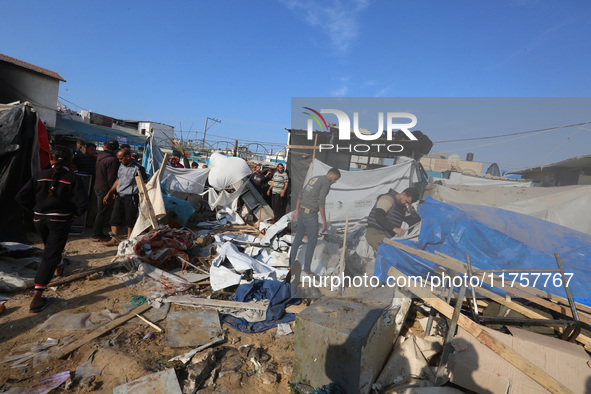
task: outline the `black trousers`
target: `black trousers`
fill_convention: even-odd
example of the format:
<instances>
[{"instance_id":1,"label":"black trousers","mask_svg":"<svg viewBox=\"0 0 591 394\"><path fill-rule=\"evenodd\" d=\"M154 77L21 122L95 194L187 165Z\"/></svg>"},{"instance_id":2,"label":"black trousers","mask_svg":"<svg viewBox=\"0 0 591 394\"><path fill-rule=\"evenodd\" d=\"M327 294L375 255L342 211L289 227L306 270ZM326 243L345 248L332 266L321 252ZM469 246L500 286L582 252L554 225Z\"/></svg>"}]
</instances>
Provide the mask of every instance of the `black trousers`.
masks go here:
<instances>
[{"instance_id":1,"label":"black trousers","mask_svg":"<svg viewBox=\"0 0 591 394\"><path fill-rule=\"evenodd\" d=\"M108 214L109 204L103 204L103 200L107 192L95 191L96 199L97 203L97 207L95 219L93 227L93 237L98 238L106 237L103 230L105 224L108 220Z\"/></svg>"},{"instance_id":2,"label":"black trousers","mask_svg":"<svg viewBox=\"0 0 591 394\"><path fill-rule=\"evenodd\" d=\"M41 263L37 271L35 278L35 290L44 290L53 277L54 272L62 258L62 254L68 239L68 235L71 225L71 217L52 217L35 215L34 220L35 227L45 246L43 251Z\"/></svg>"},{"instance_id":3,"label":"black trousers","mask_svg":"<svg viewBox=\"0 0 591 394\"><path fill-rule=\"evenodd\" d=\"M282 216L286 215L285 214L287 199L285 195L285 197L281 197L281 195L272 193L272 207L274 214L274 219L272 219L276 222L280 220Z\"/></svg>"},{"instance_id":4,"label":"black trousers","mask_svg":"<svg viewBox=\"0 0 591 394\"><path fill-rule=\"evenodd\" d=\"M134 226L138 216L139 206L139 195L135 194L131 195L123 195L125 196L117 195L115 200L111 217L111 226L121 227L125 225L131 228Z\"/></svg>"}]
</instances>

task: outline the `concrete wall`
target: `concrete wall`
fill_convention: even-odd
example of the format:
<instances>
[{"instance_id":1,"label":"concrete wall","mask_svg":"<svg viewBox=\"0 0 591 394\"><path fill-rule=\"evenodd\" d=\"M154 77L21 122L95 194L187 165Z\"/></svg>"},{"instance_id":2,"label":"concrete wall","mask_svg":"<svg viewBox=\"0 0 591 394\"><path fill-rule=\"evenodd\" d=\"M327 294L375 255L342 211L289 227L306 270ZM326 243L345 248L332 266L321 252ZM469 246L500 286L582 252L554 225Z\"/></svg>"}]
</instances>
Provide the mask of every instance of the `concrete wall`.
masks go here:
<instances>
[{"instance_id":1,"label":"concrete wall","mask_svg":"<svg viewBox=\"0 0 591 394\"><path fill-rule=\"evenodd\" d=\"M13 65L0 62L0 103L7 103L17 101L28 101L38 112L40 118L48 127L55 127L56 121L56 115L59 86L59 80L35 72L17 67Z\"/></svg>"},{"instance_id":2,"label":"concrete wall","mask_svg":"<svg viewBox=\"0 0 591 394\"><path fill-rule=\"evenodd\" d=\"M139 122L138 131L141 136L146 134L142 132L143 128L147 133L152 129L154 134L154 139L161 148L170 148L172 145L172 141L175 137L174 136L174 127L172 126L154 122Z\"/></svg>"}]
</instances>

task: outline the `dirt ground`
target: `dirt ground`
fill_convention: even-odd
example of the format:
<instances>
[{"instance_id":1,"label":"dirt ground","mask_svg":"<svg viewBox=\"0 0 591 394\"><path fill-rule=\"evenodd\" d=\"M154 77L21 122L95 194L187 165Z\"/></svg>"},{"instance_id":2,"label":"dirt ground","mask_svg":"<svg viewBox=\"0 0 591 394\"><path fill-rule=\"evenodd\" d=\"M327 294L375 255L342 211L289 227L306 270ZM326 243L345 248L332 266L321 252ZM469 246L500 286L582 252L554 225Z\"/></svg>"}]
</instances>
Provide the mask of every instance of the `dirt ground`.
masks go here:
<instances>
[{"instance_id":1,"label":"dirt ground","mask_svg":"<svg viewBox=\"0 0 591 394\"><path fill-rule=\"evenodd\" d=\"M54 303L38 314L29 313L29 304L33 290L9 294L10 299L5 304L7 309L0 316L0 388L2 392L11 387L30 387L40 380L65 371L70 371L72 375L96 350L92 366L104 366L101 375L94 380L81 382L75 377L66 391L81 392L111 392L116 386L168 368L175 368L181 387L186 375L186 369L180 361L168 362L170 358L188 352L192 348L174 348L166 346L165 334L156 332L146 339L142 339L147 334L156 330L147 325L128 322L98 338L92 340L75 351L66 359L40 361L35 364L31 359L25 367L11 368L12 362L2 362L9 355L25 353L18 346L52 338L63 339L72 336L69 343L89 333L89 331L38 331L39 327L51 316L60 312L75 313L101 312L106 309L114 313L122 313L133 295L149 296L151 292L140 285L134 288L126 287L119 278L113 276L113 272L106 272L104 276L91 280L82 278L46 291L45 296L57 298ZM223 391L257 393L290 392L289 386L291 378L294 338L293 334L275 337L276 329L256 334L247 334L239 332L222 324L226 339L224 343L214 346L216 360L212 365L214 371L198 392L211 393ZM71 260L65 271L70 275L89 269L109 265L116 254L116 248L91 241L88 229L85 235L70 236L65 255ZM255 348L261 348L261 364L264 371L272 373L262 374L249 359L240 356L236 350L243 345L251 345ZM34 246L43 247L35 233L27 234ZM177 305L172 305L170 312L184 308ZM166 320L157 323L160 327L166 328ZM210 290L200 294L205 296L211 294ZM63 390L66 386L62 384L58 390Z\"/></svg>"}]
</instances>

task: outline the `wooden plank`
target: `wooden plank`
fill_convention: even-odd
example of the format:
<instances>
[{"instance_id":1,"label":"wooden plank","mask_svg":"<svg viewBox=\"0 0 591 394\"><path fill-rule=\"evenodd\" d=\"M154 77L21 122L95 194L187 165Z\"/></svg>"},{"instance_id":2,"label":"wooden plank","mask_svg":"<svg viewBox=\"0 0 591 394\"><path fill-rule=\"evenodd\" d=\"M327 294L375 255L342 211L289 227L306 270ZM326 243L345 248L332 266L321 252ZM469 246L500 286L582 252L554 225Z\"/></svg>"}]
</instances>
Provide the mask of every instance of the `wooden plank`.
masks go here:
<instances>
[{"instance_id":1,"label":"wooden plank","mask_svg":"<svg viewBox=\"0 0 591 394\"><path fill-rule=\"evenodd\" d=\"M171 296L162 300L166 303L189 304L197 306L220 308L245 309L261 310L265 311L268 307L260 304L232 301L209 299L193 296ZM291 313L298 313L305 309L306 305L291 305L286 308L286 312Z\"/></svg>"},{"instance_id":2,"label":"wooden plank","mask_svg":"<svg viewBox=\"0 0 591 394\"><path fill-rule=\"evenodd\" d=\"M543 387L553 393L572 393L572 391L555 379L547 374L532 363L498 340L485 331L482 326L477 324L464 315L460 315L457 324L484 345L490 349L524 373ZM454 308L438 298L426 288L418 287L405 287L407 289L433 307L448 318L452 319ZM406 276L401 272L392 267L388 274L392 276Z\"/></svg>"},{"instance_id":3,"label":"wooden plank","mask_svg":"<svg viewBox=\"0 0 591 394\"><path fill-rule=\"evenodd\" d=\"M112 263L105 266L98 267L86 270L66 276L67 277L53 279L47 286L56 286L71 282L78 279L84 278L89 275L98 272L121 267L121 263Z\"/></svg>"},{"instance_id":4,"label":"wooden plank","mask_svg":"<svg viewBox=\"0 0 591 394\"><path fill-rule=\"evenodd\" d=\"M467 265L463 262L439 252L431 253L410 247L406 245L386 238L384 242L396 247L407 252L426 259L437 264L454 270L461 273L467 273ZM553 294L529 287L527 291L514 287L509 290L502 288L507 292L526 299L539 305L563 314L572 318L572 313L569 308L559 305L544 299L543 297L549 298L557 301L562 300L568 302L567 300ZM579 313L580 320L591 325L591 315ZM575 302L578 308L584 311L590 309L589 307ZM473 270L478 270L480 269L473 265Z\"/></svg>"},{"instance_id":5,"label":"wooden plank","mask_svg":"<svg viewBox=\"0 0 591 394\"><path fill-rule=\"evenodd\" d=\"M462 266L461 261L457 260L445 255L440 254L436 255L430 253L422 250L416 249L389 239L383 241L409 253L419 256L444 267L452 269L460 273L465 274L467 265ZM533 310L515 302L507 300L499 295L491 291L481 287L476 287L475 291L509 308L530 318L539 319L546 319L548 318ZM580 333L576 340L587 348L591 348L591 338ZM564 332L563 328L554 326L550 324L548 325L560 333ZM532 298L535 302L536 298Z\"/></svg>"},{"instance_id":6,"label":"wooden plank","mask_svg":"<svg viewBox=\"0 0 591 394\"><path fill-rule=\"evenodd\" d=\"M137 316L135 315L145 312L152 307L147 303L134 308L123 315L110 322L103 324L90 333L75 341L65 346L56 352L49 354L54 358L59 359L65 357L85 344L90 341L101 336L122 324Z\"/></svg>"},{"instance_id":7,"label":"wooden plank","mask_svg":"<svg viewBox=\"0 0 591 394\"><path fill-rule=\"evenodd\" d=\"M514 289L522 294L526 294L530 297L533 295L541 299L546 298L556 303L566 306L570 311L570 307L567 299L558 295L551 293L529 286L521 286L521 289L512 288ZM587 313L591 313L591 307L586 305L575 302L578 311L583 311ZM453 260L461 264L465 264L461 261L437 251L435 253L440 256ZM479 269L473 266L474 270L479 270ZM568 316L572 317L572 313ZM480 271L486 271L485 269ZM562 312L560 313L567 314Z\"/></svg>"}]
</instances>

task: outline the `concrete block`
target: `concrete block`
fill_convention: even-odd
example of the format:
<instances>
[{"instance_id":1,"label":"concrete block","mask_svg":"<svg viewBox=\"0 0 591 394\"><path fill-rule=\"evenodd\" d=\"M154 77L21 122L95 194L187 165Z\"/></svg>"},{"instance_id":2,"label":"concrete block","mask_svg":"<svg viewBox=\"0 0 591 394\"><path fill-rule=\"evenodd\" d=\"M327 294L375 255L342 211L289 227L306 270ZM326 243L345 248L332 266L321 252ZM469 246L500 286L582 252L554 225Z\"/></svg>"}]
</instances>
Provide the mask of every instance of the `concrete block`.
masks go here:
<instances>
[{"instance_id":1,"label":"concrete block","mask_svg":"<svg viewBox=\"0 0 591 394\"><path fill-rule=\"evenodd\" d=\"M365 303L359 299L355 300L322 298L296 316L295 331L294 364L292 381L304 383L316 388L332 382L336 383L350 393L369 393L373 382L378 376L391 352L395 336L395 318L400 306L391 308L392 298L382 298L380 302Z\"/></svg>"}]
</instances>

